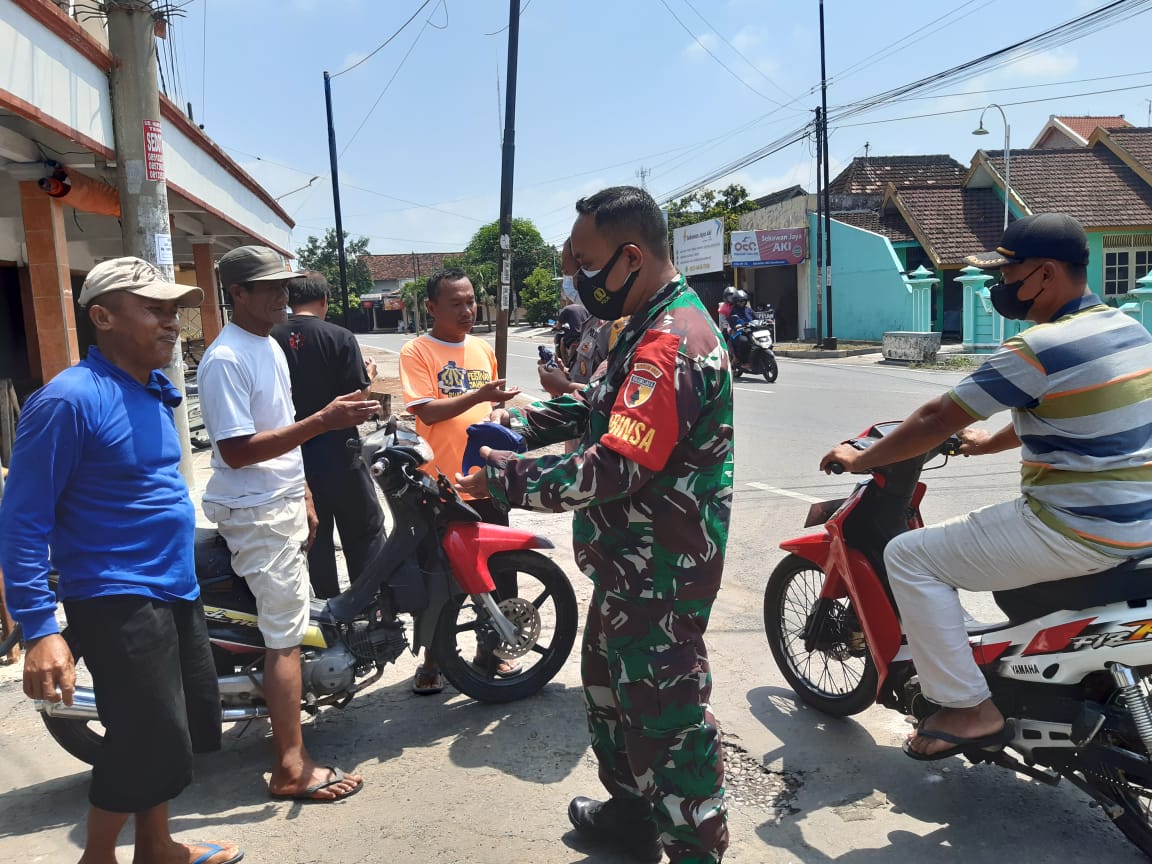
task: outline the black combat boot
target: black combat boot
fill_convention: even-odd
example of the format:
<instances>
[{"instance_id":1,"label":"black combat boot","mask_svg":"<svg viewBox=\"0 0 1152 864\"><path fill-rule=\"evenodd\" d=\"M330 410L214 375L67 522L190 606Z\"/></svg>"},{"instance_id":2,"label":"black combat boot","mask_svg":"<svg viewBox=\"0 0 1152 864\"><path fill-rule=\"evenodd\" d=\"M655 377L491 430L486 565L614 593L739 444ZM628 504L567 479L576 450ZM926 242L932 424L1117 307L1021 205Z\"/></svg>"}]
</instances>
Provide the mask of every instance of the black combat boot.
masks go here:
<instances>
[{"instance_id":1,"label":"black combat boot","mask_svg":"<svg viewBox=\"0 0 1152 864\"><path fill-rule=\"evenodd\" d=\"M663 855L657 827L653 818L651 804L645 799L611 798L607 801L602 802L584 797L576 797L569 803L568 816L577 833L586 838L625 852L642 862L659 862Z\"/></svg>"}]
</instances>

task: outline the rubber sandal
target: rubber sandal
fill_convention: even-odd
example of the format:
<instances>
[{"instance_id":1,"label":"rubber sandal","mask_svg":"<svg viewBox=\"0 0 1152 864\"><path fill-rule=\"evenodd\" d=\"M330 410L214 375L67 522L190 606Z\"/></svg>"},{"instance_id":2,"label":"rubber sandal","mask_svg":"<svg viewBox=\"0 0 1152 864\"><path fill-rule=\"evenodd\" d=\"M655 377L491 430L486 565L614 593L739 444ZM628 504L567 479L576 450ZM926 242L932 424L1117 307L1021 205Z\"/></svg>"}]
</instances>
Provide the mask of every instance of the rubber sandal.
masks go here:
<instances>
[{"instance_id":1,"label":"rubber sandal","mask_svg":"<svg viewBox=\"0 0 1152 864\"><path fill-rule=\"evenodd\" d=\"M185 846L194 847L204 847L209 850L194 860L191 864L206 864L216 855L223 851L228 847L216 843L200 842L184 843ZM244 857L244 852L237 847L237 854L225 861L215 862L215 864L238 864ZM235 844L227 844L231 847Z\"/></svg>"},{"instance_id":2,"label":"rubber sandal","mask_svg":"<svg viewBox=\"0 0 1152 864\"><path fill-rule=\"evenodd\" d=\"M923 729L923 723L917 728L916 737L923 737L947 742L956 746L928 754L923 754L911 749L911 738L903 743L902 748L907 756L918 761L937 761L976 750L996 751L1002 749L1014 738L1015 732L1011 723L1006 721L1004 726L995 733L975 738L965 738L941 731Z\"/></svg>"},{"instance_id":3,"label":"rubber sandal","mask_svg":"<svg viewBox=\"0 0 1152 864\"><path fill-rule=\"evenodd\" d=\"M334 766L321 766L326 768L330 774L329 779L312 785L300 792L294 793L276 793L269 791L269 796L273 799L306 802L331 803L345 799L359 792L364 786L362 778L354 788L346 792L338 794L334 797L317 797L316 793L342 783L346 777L345 773L340 769Z\"/></svg>"},{"instance_id":4,"label":"rubber sandal","mask_svg":"<svg viewBox=\"0 0 1152 864\"><path fill-rule=\"evenodd\" d=\"M418 695L434 695L442 692L445 685L443 673L439 669L434 672L424 665L419 665L416 670L411 688L412 692ZM421 685L421 680L431 681L431 684Z\"/></svg>"},{"instance_id":5,"label":"rubber sandal","mask_svg":"<svg viewBox=\"0 0 1152 864\"><path fill-rule=\"evenodd\" d=\"M497 667L493 672L494 675L501 678L509 678L517 676L523 672L523 667L515 660L505 660L501 658ZM487 670L488 664L488 658L482 655L476 655L473 659L473 664Z\"/></svg>"}]
</instances>

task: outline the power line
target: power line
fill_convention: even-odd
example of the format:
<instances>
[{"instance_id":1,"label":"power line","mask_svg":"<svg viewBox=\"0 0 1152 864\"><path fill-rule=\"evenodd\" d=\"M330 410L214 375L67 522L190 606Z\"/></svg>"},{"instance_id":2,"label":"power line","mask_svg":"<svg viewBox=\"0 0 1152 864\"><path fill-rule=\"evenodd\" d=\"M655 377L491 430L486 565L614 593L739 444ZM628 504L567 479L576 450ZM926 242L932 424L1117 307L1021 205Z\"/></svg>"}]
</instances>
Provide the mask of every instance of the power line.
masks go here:
<instances>
[{"instance_id":1,"label":"power line","mask_svg":"<svg viewBox=\"0 0 1152 864\"><path fill-rule=\"evenodd\" d=\"M1027 85L1007 85L1002 87L979 90L963 91L955 93L935 94L920 96L908 96L901 100L902 102L957 98L978 95L982 95L1012 91L1038 89L1101 81L1152 75L1152 69L1142 71L1077 79L1072 79Z\"/></svg>"},{"instance_id":2,"label":"power line","mask_svg":"<svg viewBox=\"0 0 1152 864\"><path fill-rule=\"evenodd\" d=\"M693 39L697 45L701 48L736 80L753 93L763 99L782 108L786 106L766 95L751 85L733 70L702 41L684 22L668 4L665 0L657 0L675 20Z\"/></svg>"},{"instance_id":3,"label":"power line","mask_svg":"<svg viewBox=\"0 0 1152 864\"><path fill-rule=\"evenodd\" d=\"M354 63L342 70L329 76L330 78L334 78L353 70L374 56L401 34L411 23L433 0L425 0L421 5L404 24L375 49L363 58Z\"/></svg>"},{"instance_id":4,"label":"power line","mask_svg":"<svg viewBox=\"0 0 1152 864\"><path fill-rule=\"evenodd\" d=\"M755 71L766 81L782 94L790 99L795 98L782 88L770 77L760 70L758 66L731 43L721 35L720 31L707 19L703 15L690 0L682 0L710 30L750 67Z\"/></svg>"},{"instance_id":5,"label":"power line","mask_svg":"<svg viewBox=\"0 0 1152 864\"><path fill-rule=\"evenodd\" d=\"M486 36L495 36L505 32L508 30L508 25L504 25L499 30L483 34ZM531 4L533 0L526 0L526 1L519 11L519 15L522 17Z\"/></svg>"}]
</instances>

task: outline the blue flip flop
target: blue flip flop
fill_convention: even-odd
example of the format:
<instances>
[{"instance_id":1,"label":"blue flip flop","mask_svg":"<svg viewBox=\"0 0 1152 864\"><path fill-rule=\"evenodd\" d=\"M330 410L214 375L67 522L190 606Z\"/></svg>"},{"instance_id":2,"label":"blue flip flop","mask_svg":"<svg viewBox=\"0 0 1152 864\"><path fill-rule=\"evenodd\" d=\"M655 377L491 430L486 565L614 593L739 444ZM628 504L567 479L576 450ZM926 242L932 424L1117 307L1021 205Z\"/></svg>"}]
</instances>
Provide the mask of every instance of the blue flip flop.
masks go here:
<instances>
[{"instance_id":1,"label":"blue flip flop","mask_svg":"<svg viewBox=\"0 0 1152 864\"><path fill-rule=\"evenodd\" d=\"M193 861L192 864L205 864L216 855L223 851L227 847L214 843L199 843L195 842L184 845L207 847L208 851ZM244 853L241 849L237 855L222 862L216 862L216 864L236 864L244 858Z\"/></svg>"}]
</instances>

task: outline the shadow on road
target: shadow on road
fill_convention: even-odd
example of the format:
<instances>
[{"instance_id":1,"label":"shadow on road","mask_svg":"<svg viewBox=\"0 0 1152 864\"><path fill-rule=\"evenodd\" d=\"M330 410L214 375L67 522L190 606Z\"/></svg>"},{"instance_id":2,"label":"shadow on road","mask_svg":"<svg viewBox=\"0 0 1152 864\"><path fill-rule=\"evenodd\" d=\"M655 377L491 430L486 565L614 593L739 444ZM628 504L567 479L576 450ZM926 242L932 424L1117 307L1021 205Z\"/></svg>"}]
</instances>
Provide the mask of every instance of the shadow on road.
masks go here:
<instances>
[{"instance_id":1,"label":"shadow on road","mask_svg":"<svg viewBox=\"0 0 1152 864\"><path fill-rule=\"evenodd\" d=\"M1108 821L1071 787L1052 788L991 765L973 765L957 757L925 765L906 758L894 741L878 742L859 721L828 717L802 704L790 690L771 686L752 689L747 696L751 712L781 744L763 755L764 764L798 774L802 781L793 814L759 825L755 833L769 846L785 847L803 864L876 864L894 862L945 864L1002 861L1007 854L1030 850L1022 857L1030 862L1106 860L1143 861ZM872 728L883 728L884 718Z\"/></svg>"}]
</instances>

